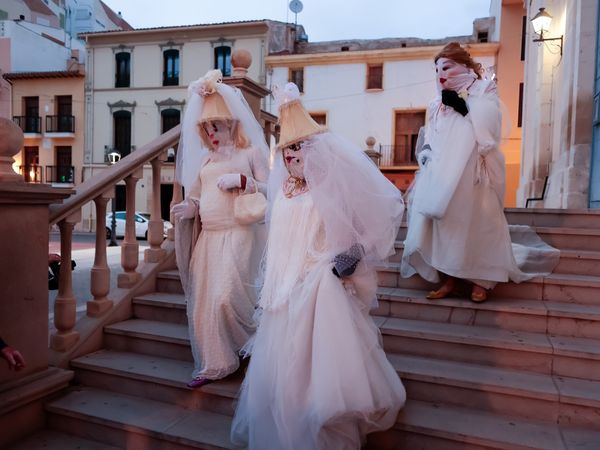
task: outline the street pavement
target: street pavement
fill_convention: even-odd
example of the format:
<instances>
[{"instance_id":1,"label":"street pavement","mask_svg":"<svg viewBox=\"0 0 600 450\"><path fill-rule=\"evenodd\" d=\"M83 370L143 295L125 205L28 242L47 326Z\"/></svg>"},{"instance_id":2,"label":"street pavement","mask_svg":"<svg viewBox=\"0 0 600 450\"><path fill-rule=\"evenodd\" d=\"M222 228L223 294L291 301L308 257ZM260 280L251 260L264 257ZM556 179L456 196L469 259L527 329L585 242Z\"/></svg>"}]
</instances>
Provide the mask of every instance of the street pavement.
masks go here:
<instances>
[{"instance_id":1,"label":"street pavement","mask_svg":"<svg viewBox=\"0 0 600 450\"><path fill-rule=\"evenodd\" d=\"M91 268L93 267L95 254L95 233L74 233L72 247L72 258L77 264L72 274L73 280L73 290L76 301L77 319L84 315L86 311L86 302L93 298L90 289ZM121 263L121 246L107 247L107 261L111 271L111 290L116 287L118 273L122 272ZM49 253L56 253L60 254L60 234L57 232L50 232ZM49 320L51 328L53 328L54 304L58 290L49 290ZM140 255L140 261L143 261L143 253L145 249L150 248L148 242L144 240L138 240ZM117 241L120 245L122 240Z\"/></svg>"}]
</instances>

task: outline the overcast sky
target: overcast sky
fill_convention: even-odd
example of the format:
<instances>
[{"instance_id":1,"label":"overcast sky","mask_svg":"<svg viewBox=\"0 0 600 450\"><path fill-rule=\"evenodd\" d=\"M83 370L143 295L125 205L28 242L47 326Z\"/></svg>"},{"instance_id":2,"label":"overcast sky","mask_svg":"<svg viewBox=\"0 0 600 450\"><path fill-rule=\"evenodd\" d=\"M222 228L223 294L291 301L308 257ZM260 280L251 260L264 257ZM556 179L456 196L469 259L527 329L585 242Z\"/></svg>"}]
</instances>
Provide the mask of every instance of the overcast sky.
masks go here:
<instances>
[{"instance_id":1,"label":"overcast sky","mask_svg":"<svg viewBox=\"0 0 600 450\"><path fill-rule=\"evenodd\" d=\"M298 16L298 23L304 26L311 42L329 40L360 38L365 39L392 37L442 38L447 36L468 35L472 34L472 22L476 18L489 16L490 0L302 0L303 10ZM116 12L121 11L124 18L135 28L181 25L260 19L269 19L294 22L294 15L288 8L289 0L103 0Z\"/></svg>"}]
</instances>

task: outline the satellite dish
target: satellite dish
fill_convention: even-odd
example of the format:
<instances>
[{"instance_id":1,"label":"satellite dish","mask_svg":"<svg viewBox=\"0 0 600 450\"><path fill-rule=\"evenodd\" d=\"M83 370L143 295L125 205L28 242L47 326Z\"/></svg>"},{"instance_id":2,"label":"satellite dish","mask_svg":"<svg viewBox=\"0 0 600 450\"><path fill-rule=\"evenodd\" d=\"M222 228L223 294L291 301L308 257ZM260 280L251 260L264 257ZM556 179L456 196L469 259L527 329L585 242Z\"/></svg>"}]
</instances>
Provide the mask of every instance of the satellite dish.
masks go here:
<instances>
[{"instance_id":1,"label":"satellite dish","mask_svg":"<svg viewBox=\"0 0 600 450\"><path fill-rule=\"evenodd\" d=\"M289 4L289 8L292 12L296 14L300 13L303 9L303 5L301 1L299 0L292 0Z\"/></svg>"}]
</instances>

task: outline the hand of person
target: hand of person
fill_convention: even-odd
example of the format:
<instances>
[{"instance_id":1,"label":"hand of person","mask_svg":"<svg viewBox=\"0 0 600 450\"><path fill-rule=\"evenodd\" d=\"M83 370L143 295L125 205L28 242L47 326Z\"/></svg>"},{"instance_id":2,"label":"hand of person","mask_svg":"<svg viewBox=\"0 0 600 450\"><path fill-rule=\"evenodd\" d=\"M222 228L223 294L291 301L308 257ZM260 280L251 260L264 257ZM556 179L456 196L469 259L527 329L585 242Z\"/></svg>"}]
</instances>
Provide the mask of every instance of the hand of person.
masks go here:
<instances>
[{"instance_id":1,"label":"hand of person","mask_svg":"<svg viewBox=\"0 0 600 450\"><path fill-rule=\"evenodd\" d=\"M242 188L242 179L243 175L235 173L231 173L229 174L225 174L221 176L217 179L217 187L222 190L225 191L231 190L237 188Z\"/></svg>"},{"instance_id":2,"label":"hand of person","mask_svg":"<svg viewBox=\"0 0 600 450\"><path fill-rule=\"evenodd\" d=\"M442 103L447 106L452 107L456 111L464 117L469 113L465 100L459 96L459 94L455 91L446 89L442 91Z\"/></svg>"},{"instance_id":3,"label":"hand of person","mask_svg":"<svg viewBox=\"0 0 600 450\"><path fill-rule=\"evenodd\" d=\"M425 167L432 158L432 150L429 144L425 144L420 152L417 156L417 160L420 167Z\"/></svg>"},{"instance_id":4,"label":"hand of person","mask_svg":"<svg viewBox=\"0 0 600 450\"><path fill-rule=\"evenodd\" d=\"M350 277L354 272L358 264L362 258L363 248L360 244L354 244L348 251L337 255L333 261L334 265L332 271L335 276L339 278Z\"/></svg>"},{"instance_id":5,"label":"hand of person","mask_svg":"<svg viewBox=\"0 0 600 450\"><path fill-rule=\"evenodd\" d=\"M25 361L23 357L20 352L6 345L1 351L2 356L7 362L10 370L14 370L18 371L25 367Z\"/></svg>"},{"instance_id":6,"label":"hand of person","mask_svg":"<svg viewBox=\"0 0 600 450\"><path fill-rule=\"evenodd\" d=\"M198 208L196 203L189 199L187 199L182 202L175 205L171 208L171 213L173 214L175 221L183 219L191 219L195 217L198 213Z\"/></svg>"}]
</instances>

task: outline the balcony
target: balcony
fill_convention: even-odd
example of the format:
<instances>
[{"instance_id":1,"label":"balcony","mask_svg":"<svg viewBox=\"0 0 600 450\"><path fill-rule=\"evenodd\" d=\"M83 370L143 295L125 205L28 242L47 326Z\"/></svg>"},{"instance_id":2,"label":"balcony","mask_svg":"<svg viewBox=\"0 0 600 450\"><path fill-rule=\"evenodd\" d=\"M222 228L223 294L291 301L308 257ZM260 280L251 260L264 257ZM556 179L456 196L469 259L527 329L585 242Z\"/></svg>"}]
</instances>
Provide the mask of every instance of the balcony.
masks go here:
<instances>
[{"instance_id":1,"label":"balcony","mask_svg":"<svg viewBox=\"0 0 600 450\"><path fill-rule=\"evenodd\" d=\"M74 175L75 173L74 166L46 166L46 183L61 183L74 184Z\"/></svg>"},{"instance_id":2,"label":"balcony","mask_svg":"<svg viewBox=\"0 0 600 450\"><path fill-rule=\"evenodd\" d=\"M19 166L19 170L20 174L24 177L25 181L29 183L42 183L43 179L42 166L36 165L29 165L27 166Z\"/></svg>"},{"instance_id":3,"label":"balcony","mask_svg":"<svg viewBox=\"0 0 600 450\"><path fill-rule=\"evenodd\" d=\"M63 115L61 116L53 115L51 116L46 116L46 127L45 129L46 133L67 133L74 134L75 123L74 116L70 115Z\"/></svg>"},{"instance_id":4,"label":"balcony","mask_svg":"<svg viewBox=\"0 0 600 450\"><path fill-rule=\"evenodd\" d=\"M404 145L383 145L379 144L379 152L381 153L380 166L383 167L394 167L399 166L404 167L408 166L411 167L415 167L418 165L412 148Z\"/></svg>"},{"instance_id":5,"label":"balcony","mask_svg":"<svg viewBox=\"0 0 600 450\"><path fill-rule=\"evenodd\" d=\"M21 128L24 133L28 133L41 134L41 117L37 116L13 116L13 121Z\"/></svg>"}]
</instances>

